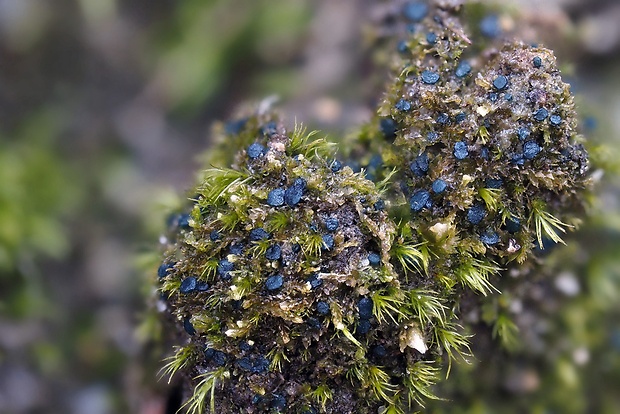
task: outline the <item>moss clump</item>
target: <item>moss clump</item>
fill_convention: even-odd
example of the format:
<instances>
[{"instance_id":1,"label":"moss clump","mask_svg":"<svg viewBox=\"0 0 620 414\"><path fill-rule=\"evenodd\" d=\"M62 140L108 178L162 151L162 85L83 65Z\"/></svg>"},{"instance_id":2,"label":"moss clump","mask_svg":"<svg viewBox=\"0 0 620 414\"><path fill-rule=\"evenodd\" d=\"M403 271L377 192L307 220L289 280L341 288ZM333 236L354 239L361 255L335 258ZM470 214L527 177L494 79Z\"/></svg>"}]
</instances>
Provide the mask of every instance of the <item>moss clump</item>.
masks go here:
<instances>
[{"instance_id":1,"label":"moss clump","mask_svg":"<svg viewBox=\"0 0 620 414\"><path fill-rule=\"evenodd\" d=\"M286 412L320 409L326 412L374 412L373 406L389 404L407 396L417 401L429 393L423 384L432 382L435 370L427 365L423 330L427 321L445 316L445 308L425 291L401 290L401 276L394 269L390 252L396 248L407 263L417 264L414 247L406 245L385 212L375 185L347 167L338 170L331 161L316 155L327 148L323 141L311 141L298 129L289 137L281 126L270 136L257 134L255 142L237 154L234 169L206 171L202 184L195 189L195 204L186 228L181 226L167 252L161 282L169 310L190 340L173 358L168 368L172 374L179 366L188 367L186 374L201 379L190 383L196 387L188 404L196 409L210 398L215 412L263 412L269 408ZM416 381L415 389L406 384Z\"/></svg>"},{"instance_id":2,"label":"moss clump","mask_svg":"<svg viewBox=\"0 0 620 414\"><path fill-rule=\"evenodd\" d=\"M438 379L442 365L469 353L467 331L457 324L460 310L480 307L475 294L490 295L495 291L492 278L511 262L523 263L536 248L543 249L546 241L561 242L560 234L575 224L589 185L587 156L576 127L574 104L567 85L562 82L551 51L512 42L495 50L486 25L479 46L470 47L470 38L460 22L460 2L439 1L430 3L408 2L402 10L402 20L415 20L416 28L408 30L394 63L395 74L372 122L363 128L351 154L371 161L369 170L358 174L334 159L331 146L298 128L291 133L268 111L227 124L212 162L223 168L206 170L193 192L191 213L180 215L173 225L165 258L159 273L164 306L181 346L165 367L167 373L183 372L188 412L199 413L209 408L212 412L367 413L407 413L434 397L430 388ZM512 322L501 313L490 320L499 336L515 335Z\"/></svg>"}]
</instances>

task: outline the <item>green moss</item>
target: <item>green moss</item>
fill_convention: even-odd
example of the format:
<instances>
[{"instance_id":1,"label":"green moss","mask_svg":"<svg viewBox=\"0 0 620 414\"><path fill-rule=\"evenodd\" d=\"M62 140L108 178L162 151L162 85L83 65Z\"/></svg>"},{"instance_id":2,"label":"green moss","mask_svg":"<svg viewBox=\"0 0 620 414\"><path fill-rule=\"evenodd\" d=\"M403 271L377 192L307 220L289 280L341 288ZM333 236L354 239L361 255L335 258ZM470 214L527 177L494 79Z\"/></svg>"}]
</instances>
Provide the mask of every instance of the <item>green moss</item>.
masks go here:
<instances>
[{"instance_id":1,"label":"green moss","mask_svg":"<svg viewBox=\"0 0 620 414\"><path fill-rule=\"evenodd\" d=\"M407 39L407 51L393 58L393 74L374 119L363 127L346 154L368 161L380 156L384 164L372 166L373 183L346 167L333 171L334 146L297 126L291 133L270 112L250 115L228 132L212 154L214 168L205 171L195 189L188 228L173 228L163 262L176 264L159 283L176 336L195 352L180 351L167 363L167 374L184 371L188 412L302 412L311 408L326 413L401 413L414 411L436 397L432 388L439 379L442 367L468 358L472 351L470 342L475 323L460 322L463 309L484 310L484 322L493 327L491 334L508 349L517 349L519 334L495 285L506 268L534 256L548 238L557 243L583 212L590 185L588 161L577 126L574 104L568 85L562 81L551 50L512 42L495 49L499 41L471 36L461 23L459 2L429 2L432 12ZM182 293L181 283L190 276L209 287ZM554 124L535 115L541 108L562 118ZM464 58L471 59L471 72L465 76L455 71ZM323 226L327 218L339 220L335 231ZM274 245L281 250L276 260L265 257ZM436 194L432 184L440 178L447 186ZM437 42L426 42L428 30L438 35ZM316 312L318 303L326 304L330 312ZM544 63L538 68L532 62L535 56ZM375 207L385 198L387 210Z\"/></svg>"}]
</instances>

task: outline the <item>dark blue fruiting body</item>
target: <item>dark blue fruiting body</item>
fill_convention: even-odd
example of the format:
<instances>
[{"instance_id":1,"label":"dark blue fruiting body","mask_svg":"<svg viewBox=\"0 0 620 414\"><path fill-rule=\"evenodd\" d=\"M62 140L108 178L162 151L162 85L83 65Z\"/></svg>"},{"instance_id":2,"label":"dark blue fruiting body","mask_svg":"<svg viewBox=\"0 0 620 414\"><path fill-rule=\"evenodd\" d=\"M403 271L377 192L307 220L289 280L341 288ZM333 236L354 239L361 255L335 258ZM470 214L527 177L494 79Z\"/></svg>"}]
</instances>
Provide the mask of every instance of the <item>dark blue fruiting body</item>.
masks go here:
<instances>
[{"instance_id":1,"label":"dark blue fruiting body","mask_svg":"<svg viewBox=\"0 0 620 414\"><path fill-rule=\"evenodd\" d=\"M524 143L523 148L523 157L527 159L532 159L536 157L541 151L542 149L536 142L532 141L528 141Z\"/></svg>"},{"instance_id":2,"label":"dark blue fruiting body","mask_svg":"<svg viewBox=\"0 0 620 414\"><path fill-rule=\"evenodd\" d=\"M187 333L192 336L196 334L196 331L192 323L191 322L190 317L185 317L183 321L183 327L186 333Z\"/></svg>"},{"instance_id":3,"label":"dark blue fruiting body","mask_svg":"<svg viewBox=\"0 0 620 414\"><path fill-rule=\"evenodd\" d=\"M403 41L399 41L397 45L397 49L399 53L405 53L409 50L406 41L402 40Z\"/></svg>"},{"instance_id":4,"label":"dark blue fruiting body","mask_svg":"<svg viewBox=\"0 0 620 414\"><path fill-rule=\"evenodd\" d=\"M197 287L197 281L196 277L193 276L185 278L182 282L179 288L180 293L185 294L187 294L195 291Z\"/></svg>"},{"instance_id":5,"label":"dark blue fruiting body","mask_svg":"<svg viewBox=\"0 0 620 414\"><path fill-rule=\"evenodd\" d=\"M283 276L279 274L269 276L265 282L265 286L266 290L270 291L274 291L280 289L283 285L284 279L283 281Z\"/></svg>"},{"instance_id":6,"label":"dark blue fruiting body","mask_svg":"<svg viewBox=\"0 0 620 414\"><path fill-rule=\"evenodd\" d=\"M359 317L360 319L364 319L368 320L372 317L373 305L373 301L369 298L365 297L361 299L357 303Z\"/></svg>"},{"instance_id":7,"label":"dark blue fruiting body","mask_svg":"<svg viewBox=\"0 0 620 414\"><path fill-rule=\"evenodd\" d=\"M561 124L562 120L561 116L554 114L555 115L551 115L549 119L550 123L555 126L559 126Z\"/></svg>"},{"instance_id":8,"label":"dark blue fruiting body","mask_svg":"<svg viewBox=\"0 0 620 414\"><path fill-rule=\"evenodd\" d=\"M505 89L508 85L508 79L505 75L500 75L493 80L493 85L496 89L501 91Z\"/></svg>"},{"instance_id":9,"label":"dark blue fruiting body","mask_svg":"<svg viewBox=\"0 0 620 414\"><path fill-rule=\"evenodd\" d=\"M419 2L409 2L404 5L402 12L405 18L412 22L416 22L416 23L421 21L425 18L428 13L428 6L423 2L417 1Z\"/></svg>"},{"instance_id":10,"label":"dark blue fruiting body","mask_svg":"<svg viewBox=\"0 0 620 414\"><path fill-rule=\"evenodd\" d=\"M188 214L181 214L178 218L177 222L177 226L181 229L185 230L189 230L191 228L190 226L190 222L191 216Z\"/></svg>"},{"instance_id":11,"label":"dark blue fruiting body","mask_svg":"<svg viewBox=\"0 0 620 414\"><path fill-rule=\"evenodd\" d=\"M536 56L537 57L534 57L532 61L535 68L540 68L542 65L542 59L540 57Z\"/></svg>"},{"instance_id":12,"label":"dark blue fruiting body","mask_svg":"<svg viewBox=\"0 0 620 414\"><path fill-rule=\"evenodd\" d=\"M315 329L317 330L321 329L322 325L320 321L317 318L313 317L308 317L306 321L306 323L311 329Z\"/></svg>"},{"instance_id":13,"label":"dark blue fruiting body","mask_svg":"<svg viewBox=\"0 0 620 414\"><path fill-rule=\"evenodd\" d=\"M158 277L161 278L167 276L170 270L174 269L175 262L172 262L168 263L162 263L159 267L157 273Z\"/></svg>"},{"instance_id":14,"label":"dark blue fruiting body","mask_svg":"<svg viewBox=\"0 0 620 414\"><path fill-rule=\"evenodd\" d=\"M331 171L335 173L341 170L343 166L343 164L338 160L333 160L330 166ZM284 192L282 192L282 197L283 197L284 196ZM284 199L282 198L282 203L283 201L284 203Z\"/></svg>"},{"instance_id":15,"label":"dark blue fruiting body","mask_svg":"<svg viewBox=\"0 0 620 414\"><path fill-rule=\"evenodd\" d=\"M519 219L516 217L512 216L506 220L505 225L506 229L508 232L513 234L519 232L521 229L521 223Z\"/></svg>"},{"instance_id":16,"label":"dark blue fruiting body","mask_svg":"<svg viewBox=\"0 0 620 414\"><path fill-rule=\"evenodd\" d=\"M432 187L433 192L437 193L435 194L440 194L444 192L445 191L447 187L447 183L443 180L442 179L438 179L433 182Z\"/></svg>"},{"instance_id":17,"label":"dark blue fruiting body","mask_svg":"<svg viewBox=\"0 0 620 414\"><path fill-rule=\"evenodd\" d=\"M396 124L393 119L389 118L382 118L379 122L379 128L385 139L392 141L394 140L396 136L397 128Z\"/></svg>"},{"instance_id":18,"label":"dark blue fruiting body","mask_svg":"<svg viewBox=\"0 0 620 414\"><path fill-rule=\"evenodd\" d=\"M421 76L422 82L429 85L433 85L437 83L439 81L440 77L438 73L428 70L426 70L422 72Z\"/></svg>"},{"instance_id":19,"label":"dark blue fruiting body","mask_svg":"<svg viewBox=\"0 0 620 414\"><path fill-rule=\"evenodd\" d=\"M284 396L278 394L274 394L270 405L271 408L279 410L282 410L286 408L286 400Z\"/></svg>"},{"instance_id":20,"label":"dark blue fruiting body","mask_svg":"<svg viewBox=\"0 0 620 414\"><path fill-rule=\"evenodd\" d=\"M436 43L437 39L437 35L435 33L431 32L430 32L426 34L426 39L429 44L433 44Z\"/></svg>"},{"instance_id":21,"label":"dark blue fruiting body","mask_svg":"<svg viewBox=\"0 0 620 414\"><path fill-rule=\"evenodd\" d=\"M265 149L261 144L257 143L252 143L247 149L247 154L250 159L255 159L265 154Z\"/></svg>"},{"instance_id":22,"label":"dark blue fruiting body","mask_svg":"<svg viewBox=\"0 0 620 414\"><path fill-rule=\"evenodd\" d=\"M230 274L228 273L234 269L234 263L231 262L226 259L223 259L219 261L217 268L217 273L218 275L221 279L226 280L230 279Z\"/></svg>"},{"instance_id":23,"label":"dark blue fruiting body","mask_svg":"<svg viewBox=\"0 0 620 414\"><path fill-rule=\"evenodd\" d=\"M226 365L227 359L228 359L226 353L209 347L210 348L206 348L204 352L205 360L212 363L217 366L222 366Z\"/></svg>"},{"instance_id":24,"label":"dark blue fruiting body","mask_svg":"<svg viewBox=\"0 0 620 414\"><path fill-rule=\"evenodd\" d=\"M440 113L436 120L436 121L438 124L444 126L449 124L450 123L450 119L448 114L444 113Z\"/></svg>"},{"instance_id":25,"label":"dark blue fruiting body","mask_svg":"<svg viewBox=\"0 0 620 414\"><path fill-rule=\"evenodd\" d=\"M240 133L244 128L247 123L247 118L242 119L230 121L225 124L224 129L225 133L229 135L236 135Z\"/></svg>"},{"instance_id":26,"label":"dark blue fruiting body","mask_svg":"<svg viewBox=\"0 0 620 414\"><path fill-rule=\"evenodd\" d=\"M535 120L541 122L545 120L548 116L549 114L546 108L540 108L535 112L534 117Z\"/></svg>"},{"instance_id":27,"label":"dark blue fruiting body","mask_svg":"<svg viewBox=\"0 0 620 414\"><path fill-rule=\"evenodd\" d=\"M277 123L273 121L269 121L271 122L268 122L260 128L260 133L266 136L270 136L276 134L277 132Z\"/></svg>"},{"instance_id":28,"label":"dark blue fruiting body","mask_svg":"<svg viewBox=\"0 0 620 414\"><path fill-rule=\"evenodd\" d=\"M455 71L455 75L460 78L463 78L470 74L472 69L471 65L466 61L460 61Z\"/></svg>"},{"instance_id":29,"label":"dark blue fruiting body","mask_svg":"<svg viewBox=\"0 0 620 414\"><path fill-rule=\"evenodd\" d=\"M467 214L467 218L470 223L475 225L480 223L486 216L487 212L485 207L481 204L475 204L468 210Z\"/></svg>"},{"instance_id":30,"label":"dark blue fruiting body","mask_svg":"<svg viewBox=\"0 0 620 414\"><path fill-rule=\"evenodd\" d=\"M371 328L371 324L369 320L365 319L361 319L358 323L356 331L357 334L365 335L369 332Z\"/></svg>"},{"instance_id":31,"label":"dark blue fruiting body","mask_svg":"<svg viewBox=\"0 0 620 414\"><path fill-rule=\"evenodd\" d=\"M373 355L374 356L378 358L382 358L386 356L387 355L387 351L385 347L382 345L375 345L372 349L371 351Z\"/></svg>"},{"instance_id":32,"label":"dark blue fruiting body","mask_svg":"<svg viewBox=\"0 0 620 414\"><path fill-rule=\"evenodd\" d=\"M411 110L411 102L403 99L402 99L398 101L395 106L396 109L402 112L406 112Z\"/></svg>"},{"instance_id":33,"label":"dark blue fruiting body","mask_svg":"<svg viewBox=\"0 0 620 414\"><path fill-rule=\"evenodd\" d=\"M234 243L236 244L232 244L229 249L230 254L236 255L240 255L243 254L244 247L243 243Z\"/></svg>"},{"instance_id":34,"label":"dark blue fruiting body","mask_svg":"<svg viewBox=\"0 0 620 414\"><path fill-rule=\"evenodd\" d=\"M517 131L517 134L520 140L524 141L525 140L529 137L531 133L529 129L524 127L520 127Z\"/></svg>"},{"instance_id":35,"label":"dark blue fruiting body","mask_svg":"<svg viewBox=\"0 0 620 414\"><path fill-rule=\"evenodd\" d=\"M466 142L461 141L454 143L454 149L453 153L455 157L459 160L462 160L468 157L469 153Z\"/></svg>"},{"instance_id":36,"label":"dark blue fruiting body","mask_svg":"<svg viewBox=\"0 0 620 414\"><path fill-rule=\"evenodd\" d=\"M316 273L311 274L306 280L306 282L310 283L311 289L315 289L321 286L323 282L322 279L320 279L318 274Z\"/></svg>"},{"instance_id":37,"label":"dark blue fruiting body","mask_svg":"<svg viewBox=\"0 0 620 414\"><path fill-rule=\"evenodd\" d=\"M291 206L295 206L300 202L306 188L306 184L305 180L299 178L295 180L292 186L286 189L285 192L284 199L287 205Z\"/></svg>"},{"instance_id":38,"label":"dark blue fruiting body","mask_svg":"<svg viewBox=\"0 0 620 414\"><path fill-rule=\"evenodd\" d=\"M330 234L322 235L323 249L327 250L331 250L333 249L335 244L334 237Z\"/></svg>"},{"instance_id":39,"label":"dark blue fruiting body","mask_svg":"<svg viewBox=\"0 0 620 414\"><path fill-rule=\"evenodd\" d=\"M381 262L381 256L376 252L370 252L368 255L368 260L371 266L378 266Z\"/></svg>"},{"instance_id":40,"label":"dark blue fruiting body","mask_svg":"<svg viewBox=\"0 0 620 414\"><path fill-rule=\"evenodd\" d=\"M416 191L412 196L409 201L410 207L412 211L417 212L421 211L425 207L427 203L430 199L430 193L426 190L420 190Z\"/></svg>"},{"instance_id":41,"label":"dark blue fruiting body","mask_svg":"<svg viewBox=\"0 0 620 414\"><path fill-rule=\"evenodd\" d=\"M377 211L381 211L385 209L385 204L384 200L380 199L379 200L375 202L373 206Z\"/></svg>"},{"instance_id":42,"label":"dark blue fruiting body","mask_svg":"<svg viewBox=\"0 0 620 414\"><path fill-rule=\"evenodd\" d=\"M480 236L480 240L485 244L491 246L496 244L499 243L500 239L498 234L492 230L488 229Z\"/></svg>"},{"instance_id":43,"label":"dark blue fruiting body","mask_svg":"<svg viewBox=\"0 0 620 414\"><path fill-rule=\"evenodd\" d=\"M276 244L267 248L265 252L265 257L269 260L279 260L281 257L281 249L280 245Z\"/></svg>"},{"instance_id":44,"label":"dark blue fruiting body","mask_svg":"<svg viewBox=\"0 0 620 414\"><path fill-rule=\"evenodd\" d=\"M211 241L216 241L221 239L221 234L216 230L214 230L210 232L209 237Z\"/></svg>"},{"instance_id":45,"label":"dark blue fruiting body","mask_svg":"<svg viewBox=\"0 0 620 414\"><path fill-rule=\"evenodd\" d=\"M491 189L497 189L501 188L503 184L503 180L500 178L489 178L485 180L485 187Z\"/></svg>"},{"instance_id":46,"label":"dark blue fruiting body","mask_svg":"<svg viewBox=\"0 0 620 414\"><path fill-rule=\"evenodd\" d=\"M254 241L254 242L268 239L271 237L269 233L265 230L264 229L259 227L259 228L252 229L249 234L249 237L250 241Z\"/></svg>"},{"instance_id":47,"label":"dark blue fruiting body","mask_svg":"<svg viewBox=\"0 0 620 414\"><path fill-rule=\"evenodd\" d=\"M268 193L267 202L268 205L275 207L284 205L285 199L285 190L281 188L277 188L273 190L272 190Z\"/></svg>"},{"instance_id":48,"label":"dark blue fruiting body","mask_svg":"<svg viewBox=\"0 0 620 414\"><path fill-rule=\"evenodd\" d=\"M318 303L317 301L316 308L317 312L321 315L328 315L330 312L330 307L328 303L323 301L319 301Z\"/></svg>"},{"instance_id":49,"label":"dark blue fruiting body","mask_svg":"<svg viewBox=\"0 0 620 414\"><path fill-rule=\"evenodd\" d=\"M328 231L333 232L337 230L339 226L339 222L338 218L334 217L330 217L324 220L325 227Z\"/></svg>"},{"instance_id":50,"label":"dark blue fruiting body","mask_svg":"<svg viewBox=\"0 0 620 414\"><path fill-rule=\"evenodd\" d=\"M428 132L426 137L429 142L433 143L437 141L438 140L438 136L437 132L431 131L429 132Z\"/></svg>"},{"instance_id":51,"label":"dark blue fruiting body","mask_svg":"<svg viewBox=\"0 0 620 414\"><path fill-rule=\"evenodd\" d=\"M237 360L236 365L241 369L245 371L257 374L265 372L269 370L270 363L268 359L263 356L254 356L250 357L244 357Z\"/></svg>"},{"instance_id":52,"label":"dark blue fruiting body","mask_svg":"<svg viewBox=\"0 0 620 414\"><path fill-rule=\"evenodd\" d=\"M501 33L500 21L498 15L492 14L483 18L480 23L479 27L482 35L488 38L494 38L498 37Z\"/></svg>"}]
</instances>

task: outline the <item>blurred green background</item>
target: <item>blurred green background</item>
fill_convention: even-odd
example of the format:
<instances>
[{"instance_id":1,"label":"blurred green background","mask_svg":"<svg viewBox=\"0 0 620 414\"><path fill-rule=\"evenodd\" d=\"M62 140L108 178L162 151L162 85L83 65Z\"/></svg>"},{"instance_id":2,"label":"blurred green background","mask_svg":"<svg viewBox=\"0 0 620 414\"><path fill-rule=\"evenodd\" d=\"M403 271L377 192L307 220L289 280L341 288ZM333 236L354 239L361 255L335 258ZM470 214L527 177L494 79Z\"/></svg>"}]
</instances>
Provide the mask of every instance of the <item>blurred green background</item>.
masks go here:
<instances>
[{"instance_id":1,"label":"blurred green background","mask_svg":"<svg viewBox=\"0 0 620 414\"><path fill-rule=\"evenodd\" d=\"M372 96L385 73L365 47L388 1L361 0L0 0L0 413L164 413L166 396L154 383L151 352L136 333L150 289L142 268L154 269L152 259L167 211L190 184L200 163L196 155L208 148L211 125L233 114L240 103L278 94L285 119L292 124L296 119L337 137L369 118L376 98ZM582 94L584 113L598 120L593 133L613 151L620 146L620 4L616 1L558 0L545 2L524 0L514 5L541 28L547 43L557 49L576 91ZM608 173L595 216L581 233L586 243L579 266L583 294L575 302L573 318L582 319L590 348L583 375L601 375L601 369L619 369L620 335L620 207L617 196L620 184ZM607 386L618 384L620 373L612 370Z\"/></svg>"}]
</instances>

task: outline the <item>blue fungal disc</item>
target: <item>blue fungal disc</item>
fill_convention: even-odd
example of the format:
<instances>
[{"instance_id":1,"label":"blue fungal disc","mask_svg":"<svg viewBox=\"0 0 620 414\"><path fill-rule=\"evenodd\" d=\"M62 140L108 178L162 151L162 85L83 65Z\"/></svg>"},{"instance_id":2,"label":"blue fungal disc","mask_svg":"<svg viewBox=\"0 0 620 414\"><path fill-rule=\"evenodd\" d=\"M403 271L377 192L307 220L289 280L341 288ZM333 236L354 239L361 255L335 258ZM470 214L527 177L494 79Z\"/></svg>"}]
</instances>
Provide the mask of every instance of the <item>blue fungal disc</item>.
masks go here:
<instances>
[{"instance_id":1,"label":"blue fungal disc","mask_svg":"<svg viewBox=\"0 0 620 414\"><path fill-rule=\"evenodd\" d=\"M463 78L466 76L471 73L472 68L468 61L460 61L456 69L455 74L458 78Z\"/></svg>"},{"instance_id":2,"label":"blue fungal disc","mask_svg":"<svg viewBox=\"0 0 620 414\"><path fill-rule=\"evenodd\" d=\"M247 154L250 159L255 159L261 156L265 153L265 147L258 143L252 143L247 149Z\"/></svg>"},{"instance_id":3,"label":"blue fungal disc","mask_svg":"<svg viewBox=\"0 0 620 414\"><path fill-rule=\"evenodd\" d=\"M481 33L484 37L490 38L492 39L498 37L502 32L500 24L499 18L496 14L492 14L487 16L482 19L479 26Z\"/></svg>"},{"instance_id":4,"label":"blue fungal disc","mask_svg":"<svg viewBox=\"0 0 620 414\"><path fill-rule=\"evenodd\" d=\"M210 232L209 236L210 240L214 242L220 240L221 238L221 234L216 230L214 230Z\"/></svg>"},{"instance_id":5,"label":"blue fungal disc","mask_svg":"<svg viewBox=\"0 0 620 414\"><path fill-rule=\"evenodd\" d=\"M196 290L197 285L197 281L195 277L191 276L184 279L181 283L181 284L179 288L180 293L185 294L191 293L192 292Z\"/></svg>"},{"instance_id":6,"label":"blue fungal disc","mask_svg":"<svg viewBox=\"0 0 620 414\"><path fill-rule=\"evenodd\" d=\"M190 221L189 223L191 216L188 214L180 214L178 218L177 223L178 227L184 230L189 230L190 228Z\"/></svg>"},{"instance_id":7,"label":"blue fungal disc","mask_svg":"<svg viewBox=\"0 0 620 414\"><path fill-rule=\"evenodd\" d=\"M403 112L405 112L410 111L412 106L410 101L408 101L404 99L400 99L395 105L395 108L400 111Z\"/></svg>"},{"instance_id":8,"label":"blue fungal disc","mask_svg":"<svg viewBox=\"0 0 620 414\"><path fill-rule=\"evenodd\" d=\"M426 190L420 190L416 191L412 196L409 201L411 210L415 212L418 212L422 210L430 199L430 193Z\"/></svg>"},{"instance_id":9,"label":"blue fungal disc","mask_svg":"<svg viewBox=\"0 0 620 414\"><path fill-rule=\"evenodd\" d=\"M265 253L265 257L269 260L279 260L281 257L281 248L278 244L271 246L267 249Z\"/></svg>"},{"instance_id":10,"label":"blue fungal disc","mask_svg":"<svg viewBox=\"0 0 620 414\"><path fill-rule=\"evenodd\" d=\"M500 239L498 234L492 230L491 229L487 229L485 233L480 236L480 240L485 244L491 246L496 244L499 243Z\"/></svg>"},{"instance_id":11,"label":"blue fungal disc","mask_svg":"<svg viewBox=\"0 0 620 414\"><path fill-rule=\"evenodd\" d=\"M500 75L493 80L493 85L496 89L500 91L505 89L508 85L508 79L505 75Z\"/></svg>"},{"instance_id":12,"label":"blue fungal disc","mask_svg":"<svg viewBox=\"0 0 620 414\"><path fill-rule=\"evenodd\" d=\"M357 303L359 317L360 319L364 319L368 320L372 317L373 305L373 301L369 298L365 297L361 299Z\"/></svg>"},{"instance_id":13,"label":"blue fungal disc","mask_svg":"<svg viewBox=\"0 0 620 414\"><path fill-rule=\"evenodd\" d=\"M322 236L323 248L326 250L331 250L333 249L335 244L334 239L334 238L331 234L327 234Z\"/></svg>"},{"instance_id":14,"label":"blue fungal disc","mask_svg":"<svg viewBox=\"0 0 620 414\"><path fill-rule=\"evenodd\" d=\"M268 193L267 202L268 205L275 207L284 205L285 199L285 190L281 188L277 188L273 190L272 190Z\"/></svg>"},{"instance_id":15,"label":"blue fungal disc","mask_svg":"<svg viewBox=\"0 0 620 414\"><path fill-rule=\"evenodd\" d=\"M371 266L378 266L381 262L381 256L376 252L370 252L368 255L368 260Z\"/></svg>"},{"instance_id":16,"label":"blue fungal disc","mask_svg":"<svg viewBox=\"0 0 620 414\"><path fill-rule=\"evenodd\" d=\"M368 333L369 332L371 328L371 324L369 320L365 319L361 319L358 324L356 331L357 334L361 334L364 335Z\"/></svg>"},{"instance_id":17,"label":"blue fungal disc","mask_svg":"<svg viewBox=\"0 0 620 414\"><path fill-rule=\"evenodd\" d=\"M542 149L536 142L532 141L528 141L524 143L523 148L523 156L527 159L532 159L536 157L542 150Z\"/></svg>"},{"instance_id":18,"label":"blue fungal disc","mask_svg":"<svg viewBox=\"0 0 620 414\"><path fill-rule=\"evenodd\" d=\"M334 217L330 217L324 220L326 221L324 222L325 226L328 231L332 232L336 231L339 227L339 222L338 218Z\"/></svg>"},{"instance_id":19,"label":"blue fungal disc","mask_svg":"<svg viewBox=\"0 0 620 414\"><path fill-rule=\"evenodd\" d=\"M157 274L159 278L162 278L168 275L169 271L173 269L175 264L175 262L170 262L172 263L164 263L160 265L158 269Z\"/></svg>"},{"instance_id":20,"label":"blue fungal disc","mask_svg":"<svg viewBox=\"0 0 620 414\"><path fill-rule=\"evenodd\" d=\"M331 171L335 173L339 171L343 168L343 163L338 160L333 160L330 166ZM282 190L282 197L284 197L284 190ZM284 198L282 198L282 202L284 202Z\"/></svg>"},{"instance_id":21,"label":"blue fungal disc","mask_svg":"<svg viewBox=\"0 0 620 414\"><path fill-rule=\"evenodd\" d=\"M517 130L517 134L520 140L524 141L525 140L529 137L531 133L529 129L525 127L521 127Z\"/></svg>"},{"instance_id":22,"label":"blue fungal disc","mask_svg":"<svg viewBox=\"0 0 620 414\"><path fill-rule=\"evenodd\" d=\"M192 336L196 334L196 331L193 325L190 320L190 317L185 317L183 323L184 330L190 335Z\"/></svg>"},{"instance_id":23,"label":"blue fungal disc","mask_svg":"<svg viewBox=\"0 0 620 414\"><path fill-rule=\"evenodd\" d=\"M304 187L295 184L285 190L284 199L287 205L291 206L295 206L300 202L304 192Z\"/></svg>"},{"instance_id":24,"label":"blue fungal disc","mask_svg":"<svg viewBox=\"0 0 620 414\"><path fill-rule=\"evenodd\" d=\"M546 108L540 108L535 112L534 117L535 120L541 122L545 120L548 116L549 114Z\"/></svg>"},{"instance_id":25,"label":"blue fungal disc","mask_svg":"<svg viewBox=\"0 0 620 414\"><path fill-rule=\"evenodd\" d=\"M223 259L219 261L217 268L217 273L220 278L224 280L226 280L230 279L230 274L228 273L234 269L234 264L226 259Z\"/></svg>"},{"instance_id":26,"label":"blue fungal disc","mask_svg":"<svg viewBox=\"0 0 620 414\"><path fill-rule=\"evenodd\" d=\"M416 23L421 21L425 18L428 13L428 6L425 2L417 1L415 2L409 2L404 5L402 12L405 18L412 22Z\"/></svg>"},{"instance_id":27,"label":"blue fungal disc","mask_svg":"<svg viewBox=\"0 0 620 414\"><path fill-rule=\"evenodd\" d=\"M313 274L309 276L306 280L310 285L311 289L315 289L321 286L323 283L322 279L320 279L317 273L313 273Z\"/></svg>"},{"instance_id":28,"label":"blue fungal disc","mask_svg":"<svg viewBox=\"0 0 620 414\"><path fill-rule=\"evenodd\" d=\"M540 68L542 65L542 59L539 57L537 56L533 58L533 61L532 61L535 68Z\"/></svg>"},{"instance_id":29,"label":"blue fungal disc","mask_svg":"<svg viewBox=\"0 0 620 414\"><path fill-rule=\"evenodd\" d=\"M422 80L425 84L432 85L436 84L439 80L441 76L437 73L429 70L426 70L422 72L421 77Z\"/></svg>"},{"instance_id":30,"label":"blue fungal disc","mask_svg":"<svg viewBox=\"0 0 620 414\"><path fill-rule=\"evenodd\" d=\"M324 301L319 301L318 303L317 301L316 308L317 312L321 315L328 315L330 312L330 307L328 303Z\"/></svg>"},{"instance_id":31,"label":"blue fungal disc","mask_svg":"<svg viewBox=\"0 0 620 414\"><path fill-rule=\"evenodd\" d=\"M250 241L257 241L266 240L270 238L270 234L262 228L258 228L252 229L249 234L249 237Z\"/></svg>"},{"instance_id":32,"label":"blue fungal disc","mask_svg":"<svg viewBox=\"0 0 620 414\"><path fill-rule=\"evenodd\" d=\"M279 274L277 274L267 278L265 282L265 286L266 290L270 291L274 291L280 289L283 285L283 276Z\"/></svg>"},{"instance_id":33,"label":"blue fungal disc","mask_svg":"<svg viewBox=\"0 0 620 414\"><path fill-rule=\"evenodd\" d=\"M516 217L512 216L506 220L505 225L506 229L508 232L513 234L519 232L521 229L521 224L520 220Z\"/></svg>"},{"instance_id":34,"label":"blue fungal disc","mask_svg":"<svg viewBox=\"0 0 620 414\"><path fill-rule=\"evenodd\" d=\"M469 153L468 150L467 145L464 141L459 141L454 144L454 149L453 153L455 157L459 160L462 160L468 157Z\"/></svg>"},{"instance_id":35,"label":"blue fungal disc","mask_svg":"<svg viewBox=\"0 0 620 414\"><path fill-rule=\"evenodd\" d=\"M445 191L447 187L447 183L443 180L442 179L438 179L433 182L432 187L433 192L437 193L435 194L440 194L444 192Z\"/></svg>"},{"instance_id":36,"label":"blue fungal disc","mask_svg":"<svg viewBox=\"0 0 620 414\"><path fill-rule=\"evenodd\" d=\"M485 207L481 204L476 204L470 208L467 213L467 218L470 223L475 225L480 223L486 216L487 212Z\"/></svg>"},{"instance_id":37,"label":"blue fungal disc","mask_svg":"<svg viewBox=\"0 0 620 414\"><path fill-rule=\"evenodd\" d=\"M384 118L379 121L379 127L385 139L392 141L396 138L396 134L397 130L396 124L394 120L390 118Z\"/></svg>"}]
</instances>

